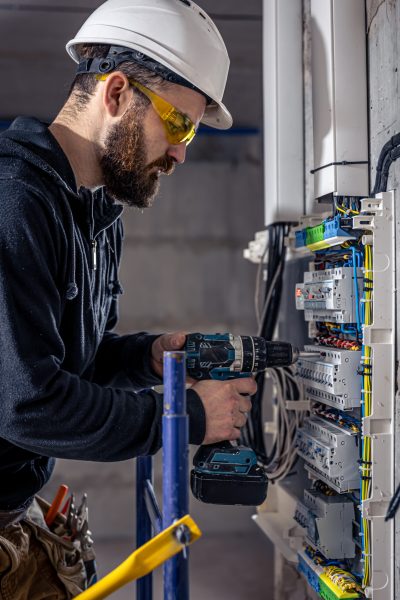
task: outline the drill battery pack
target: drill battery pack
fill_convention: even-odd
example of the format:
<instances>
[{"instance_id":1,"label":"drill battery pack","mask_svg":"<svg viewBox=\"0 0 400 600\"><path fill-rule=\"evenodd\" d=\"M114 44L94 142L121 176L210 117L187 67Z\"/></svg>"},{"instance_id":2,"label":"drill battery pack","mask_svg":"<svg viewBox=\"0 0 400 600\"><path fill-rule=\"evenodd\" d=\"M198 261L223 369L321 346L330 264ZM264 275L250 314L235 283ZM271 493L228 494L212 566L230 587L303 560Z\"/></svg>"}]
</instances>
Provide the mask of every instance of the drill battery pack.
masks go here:
<instances>
[{"instance_id":1,"label":"drill battery pack","mask_svg":"<svg viewBox=\"0 0 400 600\"><path fill-rule=\"evenodd\" d=\"M268 480L263 468L258 465L255 453L249 447L235 446L227 442L214 445L201 446L194 457L194 468L191 472L191 487L193 495L199 500L206 503L228 505L239 505L258 506L264 502L267 494Z\"/></svg>"}]
</instances>

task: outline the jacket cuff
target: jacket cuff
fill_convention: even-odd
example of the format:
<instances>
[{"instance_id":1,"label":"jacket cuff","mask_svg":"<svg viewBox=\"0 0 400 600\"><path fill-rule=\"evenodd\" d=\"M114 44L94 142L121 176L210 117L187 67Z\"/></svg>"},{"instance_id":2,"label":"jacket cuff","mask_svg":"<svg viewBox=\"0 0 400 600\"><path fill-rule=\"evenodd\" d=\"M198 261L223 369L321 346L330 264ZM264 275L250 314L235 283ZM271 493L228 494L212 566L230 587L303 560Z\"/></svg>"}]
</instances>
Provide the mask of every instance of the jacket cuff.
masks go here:
<instances>
[{"instance_id":1,"label":"jacket cuff","mask_svg":"<svg viewBox=\"0 0 400 600\"><path fill-rule=\"evenodd\" d=\"M144 387L152 387L162 383L162 378L157 375L151 368L151 351L153 343L160 335L152 335L145 333L141 333L132 335L125 350L124 357L125 363L124 367L127 374L131 379Z\"/></svg>"},{"instance_id":2,"label":"jacket cuff","mask_svg":"<svg viewBox=\"0 0 400 600\"><path fill-rule=\"evenodd\" d=\"M187 411L189 418L189 444L201 445L204 439L206 431L206 417L204 407L202 401L197 393L192 389L187 389Z\"/></svg>"}]
</instances>

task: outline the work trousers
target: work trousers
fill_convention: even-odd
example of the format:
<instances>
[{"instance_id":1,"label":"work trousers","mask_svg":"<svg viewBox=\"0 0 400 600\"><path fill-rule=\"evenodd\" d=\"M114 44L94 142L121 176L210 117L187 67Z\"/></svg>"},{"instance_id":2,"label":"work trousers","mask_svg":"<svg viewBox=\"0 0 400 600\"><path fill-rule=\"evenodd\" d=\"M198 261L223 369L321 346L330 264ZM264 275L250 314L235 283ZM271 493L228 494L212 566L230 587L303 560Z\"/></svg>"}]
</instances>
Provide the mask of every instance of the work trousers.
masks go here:
<instances>
[{"instance_id":1,"label":"work trousers","mask_svg":"<svg viewBox=\"0 0 400 600\"><path fill-rule=\"evenodd\" d=\"M63 531L63 517L58 516L54 523L54 532L49 530L44 520L44 515L47 511L49 505L37 497L22 518L17 517L5 526L0 525L0 600L70 600L86 588L86 575L78 544L64 539L61 535L57 535L57 529ZM0 511L0 523L6 521L7 513Z\"/></svg>"}]
</instances>

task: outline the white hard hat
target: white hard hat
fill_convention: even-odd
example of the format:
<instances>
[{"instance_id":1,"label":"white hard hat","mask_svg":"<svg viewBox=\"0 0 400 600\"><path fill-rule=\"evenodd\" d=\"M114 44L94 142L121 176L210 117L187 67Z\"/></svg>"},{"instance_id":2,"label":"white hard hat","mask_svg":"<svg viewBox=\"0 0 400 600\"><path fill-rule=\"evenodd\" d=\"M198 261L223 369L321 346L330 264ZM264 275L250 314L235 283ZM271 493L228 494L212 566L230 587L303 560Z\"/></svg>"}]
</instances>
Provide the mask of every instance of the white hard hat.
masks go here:
<instances>
[{"instance_id":1,"label":"white hard hat","mask_svg":"<svg viewBox=\"0 0 400 600\"><path fill-rule=\"evenodd\" d=\"M208 15L196 4L190 0L108 0L89 16L76 35L66 46L67 52L77 62L81 61L76 49L77 44L102 44L112 46L114 56L132 51L133 60L151 68L166 79L185 85L203 93L209 100L202 122L217 129L228 129L232 124L232 116L222 102L230 63L226 47L218 30ZM90 71L88 67L85 72L93 72L93 64ZM99 69L104 72L112 69Z\"/></svg>"}]
</instances>

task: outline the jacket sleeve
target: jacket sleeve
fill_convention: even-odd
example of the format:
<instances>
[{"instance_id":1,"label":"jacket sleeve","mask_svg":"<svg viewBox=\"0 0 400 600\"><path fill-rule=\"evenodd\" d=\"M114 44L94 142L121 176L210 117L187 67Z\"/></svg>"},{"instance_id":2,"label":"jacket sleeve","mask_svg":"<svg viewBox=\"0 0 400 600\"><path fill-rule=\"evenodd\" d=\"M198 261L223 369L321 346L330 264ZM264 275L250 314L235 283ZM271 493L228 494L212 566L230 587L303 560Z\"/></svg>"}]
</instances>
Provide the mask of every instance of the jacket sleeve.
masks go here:
<instances>
[{"instance_id":1,"label":"jacket sleeve","mask_svg":"<svg viewBox=\"0 0 400 600\"><path fill-rule=\"evenodd\" d=\"M123 388L139 390L162 384L162 379L153 372L150 366L151 349L154 341L159 335L151 335L143 332L127 335L118 335L113 330L117 323L117 298L112 303L106 329L96 355L93 381L105 385L111 385Z\"/></svg>"},{"instance_id":2,"label":"jacket sleeve","mask_svg":"<svg viewBox=\"0 0 400 600\"><path fill-rule=\"evenodd\" d=\"M142 389L161 384L163 380L150 370L150 355L152 343L159 336L147 334L143 332L131 335L121 336L110 331L106 331L96 356L96 368L93 380L99 383L106 381L111 385L127 389L134 388ZM202 401L194 390L188 389L187 394L187 411L189 418L189 430L190 442L198 445L202 443L205 433L205 415Z\"/></svg>"},{"instance_id":3,"label":"jacket sleeve","mask_svg":"<svg viewBox=\"0 0 400 600\"><path fill-rule=\"evenodd\" d=\"M60 331L62 300L57 282L59 277L61 240L59 219L48 201L21 183L1 181L1 196L2 202L0 224L0 301L1 313L0 344L0 369L2 416L0 420L0 436L20 447L47 456L85 460L114 461L157 452L161 445L162 396L151 391L137 393L88 381L62 368L65 350ZM191 440L198 444L205 431L205 419L199 397L193 391L190 395L196 408L196 422L191 429L197 433Z\"/></svg>"}]
</instances>

